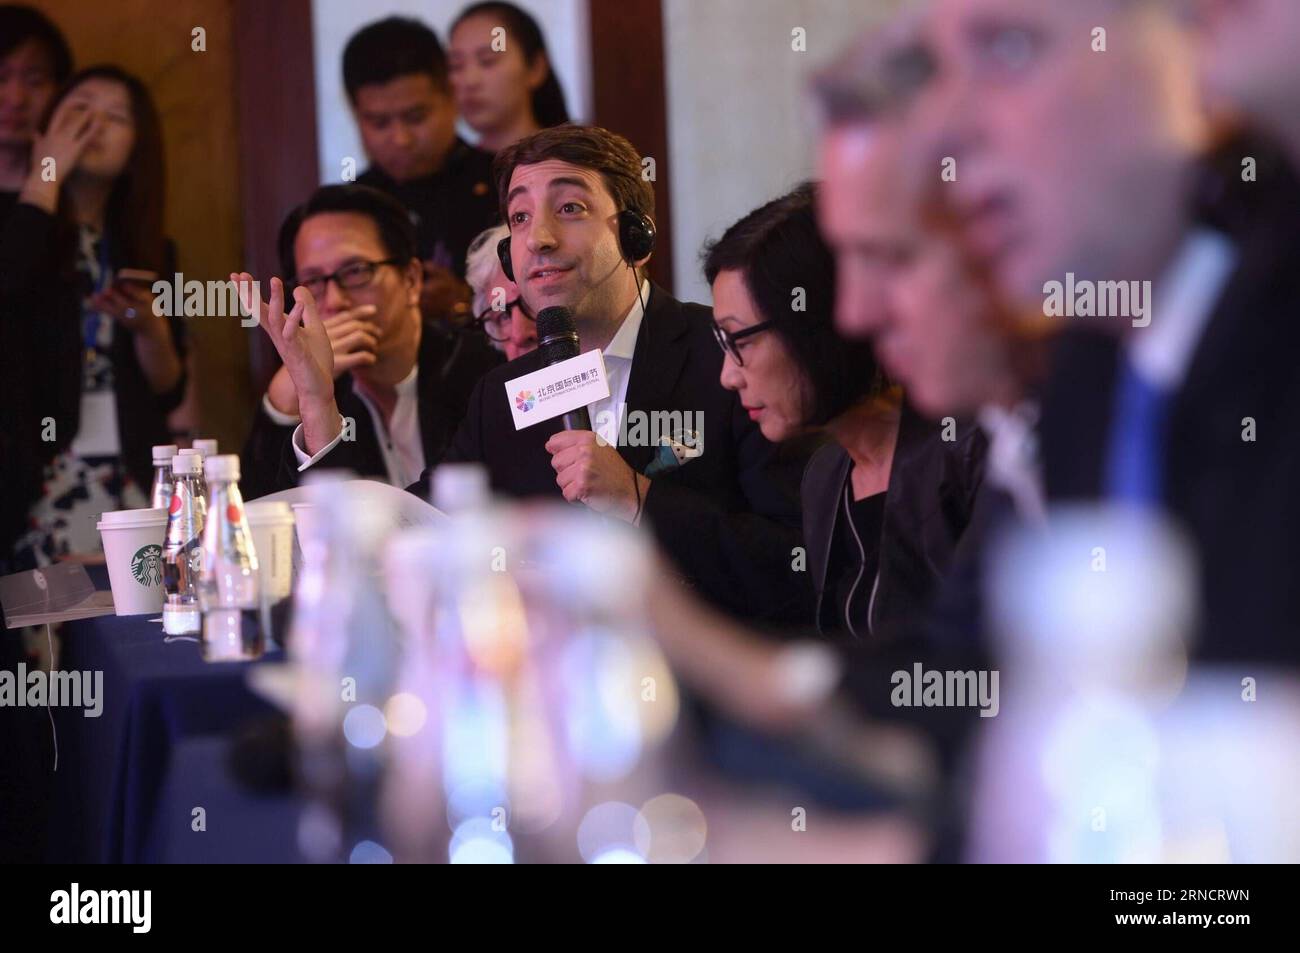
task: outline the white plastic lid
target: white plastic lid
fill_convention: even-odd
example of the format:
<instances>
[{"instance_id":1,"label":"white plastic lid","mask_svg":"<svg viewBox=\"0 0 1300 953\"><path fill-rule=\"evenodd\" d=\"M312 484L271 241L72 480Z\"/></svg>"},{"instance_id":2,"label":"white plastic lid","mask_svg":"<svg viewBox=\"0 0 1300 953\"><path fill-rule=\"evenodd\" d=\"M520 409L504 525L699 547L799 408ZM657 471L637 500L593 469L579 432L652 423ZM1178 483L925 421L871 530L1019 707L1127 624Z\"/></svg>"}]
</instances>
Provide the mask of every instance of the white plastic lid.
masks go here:
<instances>
[{"instance_id":1,"label":"white plastic lid","mask_svg":"<svg viewBox=\"0 0 1300 953\"><path fill-rule=\"evenodd\" d=\"M166 522L168 517L168 510L164 507L120 510L116 511L107 511L101 514L101 520L98 526L102 527L106 526L120 528L136 525L152 525Z\"/></svg>"},{"instance_id":2,"label":"white plastic lid","mask_svg":"<svg viewBox=\"0 0 1300 953\"><path fill-rule=\"evenodd\" d=\"M281 501L253 501L245 504L245 515L250 525L262 525L282 523L292 524L294 520L294 512L289 503Z\"/></svg>"},{"instance_id":3,"label":"white plastic lid","mask_svg":"<svg viewBox=\"0 0 1300 953\"><path fill-rule=\"evenodd\" d=\"M214 456L218 454L218 440L210 438L201 438L192 440L192 448L199 451L206 457Z\"/></svg>"},{"instance_id":4,"label":"white plastic lid","mask_svg":"<svg viewBox=\"0 0 1300 953\"><path fill-rule=\"evenodd\" d=\"M491 496L488 472L482 464L472 463L442 464L434 470L431 481L433 505L448 515L467 510L484 508L490 504Z\"/></svg>"},{"instance_id":5,"label":"white plastic lid","mask_svg":"<svg viewBox=\"0 0 1300 953\"><path fill-rule=\"evenodd\" d=\"M172 459L177 453L177 445L173 444L155 445L152 448L152 461L155 466L165 464L170 465Z\"/></svg>"},{"instance_id":6,"label":"white plastic lid","mask_svg":"<svg viewBox=\"0 0 1300 953\"><path fill-rule=\"evenodd\" d=\"M207 458L204 465L204 471L208 480L238 480L240 476L240 464L239 457L234 454L225 454Z\"/></svg>"},{"instance_id":7,"label":"white plastic lid","mask_svg":"<svg viewBox=\"0 0 1300 953\"><path fill-rule=\"evenodd\" d=\"M173 472L177 475L196 475L203 473L203 458L198 452L181 450L172 460Z\"/></svg>"},{"instance_id":8,"label":"white plastic lid","mask_svg":"<svg viewBox=\"0 0 1300 953\"><path fill-rule=\"evenodd\" d=\"M185 448L178 451L178 455L197 455L202 456L202 452L195 448Z\"/></svg>"}]
</instances>

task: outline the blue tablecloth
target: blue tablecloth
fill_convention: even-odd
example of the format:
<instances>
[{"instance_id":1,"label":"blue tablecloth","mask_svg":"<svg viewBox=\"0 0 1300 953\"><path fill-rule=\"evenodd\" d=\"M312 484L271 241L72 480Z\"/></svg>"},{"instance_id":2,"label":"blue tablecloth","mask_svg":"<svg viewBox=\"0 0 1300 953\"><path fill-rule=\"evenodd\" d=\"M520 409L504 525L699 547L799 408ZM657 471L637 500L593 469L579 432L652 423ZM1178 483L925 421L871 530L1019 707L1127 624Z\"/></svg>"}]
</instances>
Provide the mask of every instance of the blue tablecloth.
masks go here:
<instances>
[{"instance_id":1,"label":"blue tablecloth","mask_svg":"<svg viewBox=\"0 0 1300 953\"><path fill-rule=\"evenodd\" d=\"M229 738L245 721L270 715L271 706L250 692L244 681L250 663L205 663L197 642L164 640L161 624L145 616L120 618L109 616L66 624L63 631L62 671L103 671L102 714L97 718L84 717L82 708L55 708L59 757L53 787L47 857L54 862L135 862L162 858L167 851L149 843L159 828L157 816L178 752L184 750L184 769L198 772L194 760L201 753L218 758L221 740ZM215 760L201 769L210 779L224 776L225 760ZM211 745L185 748L186 742L210 739ZM184 860L183 851L168 854L167 859ZM266 655L268 661L283 657L277 652Z\"/></svg>"},{"instance_id":2,"label":"blue tablecloth","mask_svg":"<svg viewBox=\"0 0 1300 953\"><path fill-rule=\"evenodd\" d=\"M232 741L224 736L203 735L182 740L173 747L165 781L162 786L139 860L150 863L279 863L300 861L296 840L300 802L288 795L261 795L250 792L234 780L227 769ZM201 829L196 830L195 807L203 808Z\"/></svg>"}]
</instances>

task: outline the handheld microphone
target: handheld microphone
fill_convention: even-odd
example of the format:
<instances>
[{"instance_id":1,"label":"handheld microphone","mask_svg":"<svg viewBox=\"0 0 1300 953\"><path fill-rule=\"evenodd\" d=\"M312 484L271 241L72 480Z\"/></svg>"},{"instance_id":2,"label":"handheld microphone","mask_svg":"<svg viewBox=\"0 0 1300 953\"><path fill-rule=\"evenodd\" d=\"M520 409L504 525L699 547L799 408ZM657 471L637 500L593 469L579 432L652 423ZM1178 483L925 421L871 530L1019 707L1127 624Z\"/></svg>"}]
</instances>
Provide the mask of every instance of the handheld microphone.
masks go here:
<instances>
[{"instance_id":1,"label":"handheld microphone","mask_svg":"<svg viewBox=\"0 0 1300 953\"><path fill-rule=\"evenodd\" d=\"M538 348L543 368L580 355L579 338L570 310L562 306L552 306L541 310L536 317ZM580 407L563 414L563 425L566 430L592 430L590 417L586 407Z\"/></svg>"}]
</instances>

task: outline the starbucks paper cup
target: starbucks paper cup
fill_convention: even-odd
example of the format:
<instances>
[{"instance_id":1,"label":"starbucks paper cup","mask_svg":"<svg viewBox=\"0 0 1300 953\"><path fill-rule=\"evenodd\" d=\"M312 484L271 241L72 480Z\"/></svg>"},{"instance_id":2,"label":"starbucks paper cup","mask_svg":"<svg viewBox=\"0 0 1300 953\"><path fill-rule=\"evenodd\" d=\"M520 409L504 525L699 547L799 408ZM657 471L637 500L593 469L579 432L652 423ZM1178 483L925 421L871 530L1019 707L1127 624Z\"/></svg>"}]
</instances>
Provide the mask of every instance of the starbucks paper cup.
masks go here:
<instances>
[{"instance_id":1,"label":"starbucks paper cup","mask_svg":"<svg viewBox=\"0 0 1300 953\"><path fill-rule=\"evenodd\" d=\"M163 545L167 521L167 509L159 508L104 512L96 527L101 535L116 615L123 616L159 613L164 600L163 575Z\"/></svg>"},{"instance_id":2,"label":"starbucks paper cup","mask_svg":"<svg viewBox=\"0 0 1300 953\"><path fill-rule=\"evenodd\" d=\"M259 566L259 583L269 603L274 603L288 596L291 590L293 549L294 513L289 504L282 502L254 502L245 504L245 515L252 535Z\"/></svg>"}]
</instances>

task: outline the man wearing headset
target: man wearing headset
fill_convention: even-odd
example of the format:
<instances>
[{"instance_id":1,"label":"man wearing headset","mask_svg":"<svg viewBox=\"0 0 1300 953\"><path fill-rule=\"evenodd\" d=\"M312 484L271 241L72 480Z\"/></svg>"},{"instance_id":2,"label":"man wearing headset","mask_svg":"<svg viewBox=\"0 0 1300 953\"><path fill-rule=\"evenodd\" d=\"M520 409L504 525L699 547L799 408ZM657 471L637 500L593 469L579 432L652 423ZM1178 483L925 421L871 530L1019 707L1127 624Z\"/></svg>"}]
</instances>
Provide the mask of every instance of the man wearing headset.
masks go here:
<instances>
[{"instance_id":1,"label":"man wearing headset","mask_svg":"<svg viewBox=\"0 0 1300 953\"><path fill-rule=\"evenodd\" d=\"M799 553L798 480L807 457L803 448L776 448L766 442L735 396L717 383L722 355L712 337L709 309L679 302L641 275L655 247L653 190L642 176L641 158L625 138L596 126L566 126L545 129L501 151L494 165L501 209L511 232L500 248L503 270L517 285L533 316L554 305L570 309L583 351L602 349L611 395L587 406L593 430L564 430L559 417L516 430L505 383L543 367L537 350L488 372L473 390L466 417L440 462L475 461L486 465L495 492L518 498L556 496L633 524L647 523L683 575L714 603L753 620L806 621L811 611L811 592ZM340 439L343 425L332 391L330 346L310 295L300 289L287 313L281 285L275 280L260 318L294 380L302 422L291 439L297 467L352 467L353 445ZM645 420L655 414L688 424L658 440ZM428 473L409 489L424 497Z\"/></svg>"}]
</instances>

